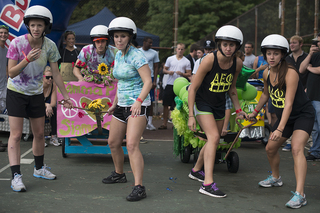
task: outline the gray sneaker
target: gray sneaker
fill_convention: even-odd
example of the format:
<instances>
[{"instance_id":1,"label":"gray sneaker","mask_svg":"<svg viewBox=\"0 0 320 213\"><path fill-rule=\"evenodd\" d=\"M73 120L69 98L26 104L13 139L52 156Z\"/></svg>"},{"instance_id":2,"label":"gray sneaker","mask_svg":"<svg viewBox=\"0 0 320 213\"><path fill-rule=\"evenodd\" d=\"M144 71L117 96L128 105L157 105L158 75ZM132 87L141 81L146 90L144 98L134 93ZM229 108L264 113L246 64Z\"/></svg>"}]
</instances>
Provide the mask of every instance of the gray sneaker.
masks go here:
<instances>
[{"instance_id":1,"label":"gray sneaker","mask_svg":"<svg viewBox=\"0 0 320 213\"><path fill-rule=\"evenodd\" d=\"M268 187L277 186L279 187L283 185L283 183L281 179L281 175L278 179L274 178L271 174L269 177L268 175L268 178L264 180L259 182L259 185L263 187Z\"/></svg>"},{"instance_id":2,"label":"gray sneaker","mask_svg":"<svg viewBox=\"0 0 320 213\"><path fill-rule=\"evenodd\" d=\"M22 175L16 173L15 172L14 177L11 182L11 188L14 190L12 191L19 192L25 192L26 190L26 188L22 181Z\"/></svg>"},{"instance_id":3,"label":"gray sneaker","mask_svg":"<svg viewBox=\"0 0 320 213\"><path fill-rule=\"evenodd\" d=\"M56 178L56 175L52 174L49 170L52 168L46 166L45 164L41 169L37 170L35 169L37 168L34 168L34 172L33 176L39 178L43 178L48 180L52 180Z\"/></svg>"},{"instance_id":4,"label":"gray sneaker","mask_svg":"<svg viewBox=\"0 0 320 213\"><path fill-rule=\"evenodd\" d=\"M50 138L50 142L48 142L52 145L56 146L60 146L61 145L58 140L57 136L53 136Z\"/></svg>"},{"instance_id":5,"label":"gray sneaker","mask_svg":"<svg viewBox=\"0 0 320 213\"><path fill-rule=\"evenodd\" d=\"M296 209L306 205L307 203L306 197L305 195L303 196L297 192L294 193L293 191L290 192L294 195L291 198L285 205L286 206L290 208L292 208Z\"/></svg>"}]
</instances>

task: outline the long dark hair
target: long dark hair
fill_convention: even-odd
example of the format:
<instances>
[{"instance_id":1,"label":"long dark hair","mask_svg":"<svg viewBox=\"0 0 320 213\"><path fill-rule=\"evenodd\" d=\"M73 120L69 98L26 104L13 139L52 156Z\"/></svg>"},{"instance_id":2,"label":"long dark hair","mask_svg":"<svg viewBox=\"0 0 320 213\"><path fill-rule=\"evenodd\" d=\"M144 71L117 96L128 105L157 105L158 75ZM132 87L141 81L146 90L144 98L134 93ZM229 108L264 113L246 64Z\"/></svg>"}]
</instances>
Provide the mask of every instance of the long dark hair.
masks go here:
<instances>
[{"instance_id":1,"label":"long dark hair","mask_svg":"<svg viewBox=\"0 0 320 213\"><path fill-rule=\"evenodd\" d=\"M298 74L298 72L295 68L295 67L290 64L287 63L285 59L283 59L278 66L278 87L280 91L285 85L285 79L288 72L288 70L289 68L294 69Z\"/></svg>"}]
</instances>

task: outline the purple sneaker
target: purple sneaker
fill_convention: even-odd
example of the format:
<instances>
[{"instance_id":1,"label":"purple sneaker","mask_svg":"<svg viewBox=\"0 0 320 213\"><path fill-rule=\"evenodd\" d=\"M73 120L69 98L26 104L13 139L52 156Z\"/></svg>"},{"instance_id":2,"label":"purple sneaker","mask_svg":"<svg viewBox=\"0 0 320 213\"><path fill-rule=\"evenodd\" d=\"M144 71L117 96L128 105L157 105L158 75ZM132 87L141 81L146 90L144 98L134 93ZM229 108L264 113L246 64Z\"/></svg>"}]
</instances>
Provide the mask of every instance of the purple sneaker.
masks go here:
<instances>
[{"instance_id":1,"label":"purple sneaker","mask_svg":"<svg viewBox=\"0 0 320 213\"><path fill-rule=\"evenodd\" d=\"M204 182L205 174L203 170L195 171L193 170L195 169L192 169L188 176L190 178L194 180L197 180L201 182Z\"/></svg>"},{"instance_id":2,"label":"purple sneaker","mask_svg":"<svg viewBox=\"0 0 320 213\"><path fill-rule=\"evenodd\" d=\"M227 195L221 191L220 191L216 185L217 184L213 182L213 183L209 184L211 185L205 186L204 187L203 183L199 190L200 193L214 197L221 198L226 197Z\"/></svg>"}]
</instances>

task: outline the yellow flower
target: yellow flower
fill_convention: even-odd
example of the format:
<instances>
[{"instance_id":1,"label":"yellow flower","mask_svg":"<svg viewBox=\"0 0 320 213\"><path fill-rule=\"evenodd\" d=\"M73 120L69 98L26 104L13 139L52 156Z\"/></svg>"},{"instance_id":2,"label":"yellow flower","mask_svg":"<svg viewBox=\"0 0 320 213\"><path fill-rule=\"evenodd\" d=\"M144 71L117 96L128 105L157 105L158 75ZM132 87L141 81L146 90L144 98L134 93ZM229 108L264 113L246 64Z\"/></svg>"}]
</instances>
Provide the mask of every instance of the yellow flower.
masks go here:
<instances>
[{"instance_id":1,"label":"yellow flower","mask_svg":"<svg viewBox=\"0 0 320 213\"><path fill-rule=\"evenodd\" d=\"M101 75L107 75L109 73L108 70L108 66L104 63L100 63L98 67L99 73Z\"/></svg>"},{"instance_id":2,"label":"yellow flower","mask_svg":"<svg viewBox=\"0 0 320 213\"><path fill-rule=\"evenodd\" d=\"M97 100L93 100L88 106L89 109L92 110L101 109L105 107L106 106L102 104L101 99L95 99Z\"/></svg>"}]
</instances>

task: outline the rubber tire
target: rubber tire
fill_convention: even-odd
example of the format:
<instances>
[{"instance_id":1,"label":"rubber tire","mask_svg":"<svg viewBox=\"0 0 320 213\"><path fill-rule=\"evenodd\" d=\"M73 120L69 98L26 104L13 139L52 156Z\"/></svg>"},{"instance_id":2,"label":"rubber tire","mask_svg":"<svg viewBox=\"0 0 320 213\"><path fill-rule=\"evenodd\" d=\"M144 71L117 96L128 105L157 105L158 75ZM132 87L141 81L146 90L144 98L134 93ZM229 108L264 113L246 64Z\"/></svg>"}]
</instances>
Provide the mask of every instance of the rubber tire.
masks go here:
<instances>
[{"instance_id":1,"label":"rubber tire","mask_svg":"<svg viewBox=\"0 0 320 213\"><path fill-rule=\"evenodd\" d=\"M226 160L227 164L228 171L232 173L237 173L239 168L239 158L237 153L233 151L231 151L228 156Z\"/></svg>"},{"instance_id":2,"label":"rubber tire","mask_svg":"<svg viewBox=\"0 0 320 213\"><path fill-rule=\"evenodd\" d=\"M265 137L261 140L262 144L266 146L268 142L268 140L270 136L271 130L271 126L269 124L265 124Z\"/></svg>"},{"instance_id":3,"label":"rubber tire","mask_svg":"<svg viewBox=\"0 0 320 213\"><path fill-rule=\"evenodd\" d=\"M199 157L200 152L197 147L194 151L194 165L195 165Z\"/></svg>"},{"instance_id":4,"label":"rubber tire","mask_svg":"<svg viewBox=\"0 0 320 213\"><path fill-rule=\"evenodd\" d=\"M191 148L189 144L188 146L186 146L182 152L181 151L180 156L181 162L186 163L188 163L190 159L191 153Z\"/></svg>"},{"instance_id":5,"label":"rubber tire","mask_svg":"<svg viewBox=\"0 0 320 213\"><path fill-rule=\"evenodd\" d=\"M67 156L65 152L65 138L61 138L61 142L62 152L62 157L64 158L68 157Z\"/></svg>"}]
</instances>

